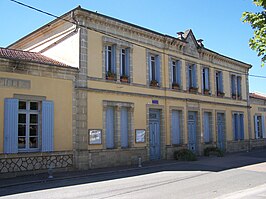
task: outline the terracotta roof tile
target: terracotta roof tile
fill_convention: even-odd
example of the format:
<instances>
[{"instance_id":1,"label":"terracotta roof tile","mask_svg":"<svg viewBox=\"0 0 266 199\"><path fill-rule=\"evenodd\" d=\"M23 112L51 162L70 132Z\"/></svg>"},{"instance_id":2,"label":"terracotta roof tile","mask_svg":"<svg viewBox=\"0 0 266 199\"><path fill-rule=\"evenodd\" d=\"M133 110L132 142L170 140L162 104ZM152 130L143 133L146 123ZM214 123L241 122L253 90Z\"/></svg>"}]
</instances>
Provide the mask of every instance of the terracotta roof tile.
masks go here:
<instances>
[{"instance_id":1,"label":"terracotta roof tile","mask_svg":"<svg viewBox=\"0 0 266 199\"><path fill-rule=\"evenodd\" d=\"M42 64L57 65L57 66L70 67L70 66L47 57L39 53L35 52L24 51L11 49L3 48L0 47L0 58L4 58L16 60L20 60L33 62Z\"/></svg>"},{"instance_id":2,"label":"terracotta roof tile","mask_svg":"<svg viewBox=\"0 0 266 199\"><path fill-rule=\"evenodd\" d=\"M250 97L259 99L266 100L266 95L265 94L257 93L250 93L249 96Z\"/></svg>"}]
</instances>

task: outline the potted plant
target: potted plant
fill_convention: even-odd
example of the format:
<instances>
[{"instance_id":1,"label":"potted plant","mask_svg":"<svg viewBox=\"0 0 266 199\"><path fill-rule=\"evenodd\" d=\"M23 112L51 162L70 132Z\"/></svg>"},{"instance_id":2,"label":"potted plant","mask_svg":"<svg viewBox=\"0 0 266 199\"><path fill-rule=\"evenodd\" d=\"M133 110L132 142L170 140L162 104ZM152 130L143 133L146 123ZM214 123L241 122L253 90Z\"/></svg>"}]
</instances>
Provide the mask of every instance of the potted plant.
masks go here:
<instances>
[{"instance_id":1,"label":"potted plant","mask_svg":"<svg viewBox=\"0 0 266 199\"><path fill-rule=\"evenodd\" d=\"M174 82L173 84L172 82L172 88L175 89L179 89L179 84Z\"/></svg>"},{"instance_id":2,"label":"potted plant","mask_svg":"<svg viewBox=\"0 0 266 199\"><path fill-rule=\"evenodd\" d=\"M116 74L111 71L108 71L106 75L106 79L110 80L114 80L116 75Z\"/></svg>"},{"instance_id":3,"label":"potted plant","mask_svg":"<svg viewBox=\"0 0 266 199\"><path fill-rule=\"evenodd\" d=\"M127 83L129 78L128 77L127 75L123 75L121 76L120 77L120 81L122 82L126 82Z\"/></svg>"},{"instance_id":4,"label":"potted plant","mask_svg":"<svg viewBox=\"0 0 266 199\"><path fill-rule=\"evenodd\" d=\"M232 94L232 98L235 99L236 99L236 94Z\"/></svg>"},{"instance_id":5,"label":"potted plant","mask_svg":"<svg viewBox=\"0 0 266 199\"><path fill-rule=\"evenodd\" d=\"M155 87L159 87L159 84L157 80L151 80L150 85L151 86Z\"/></svg>"}]
</instances>

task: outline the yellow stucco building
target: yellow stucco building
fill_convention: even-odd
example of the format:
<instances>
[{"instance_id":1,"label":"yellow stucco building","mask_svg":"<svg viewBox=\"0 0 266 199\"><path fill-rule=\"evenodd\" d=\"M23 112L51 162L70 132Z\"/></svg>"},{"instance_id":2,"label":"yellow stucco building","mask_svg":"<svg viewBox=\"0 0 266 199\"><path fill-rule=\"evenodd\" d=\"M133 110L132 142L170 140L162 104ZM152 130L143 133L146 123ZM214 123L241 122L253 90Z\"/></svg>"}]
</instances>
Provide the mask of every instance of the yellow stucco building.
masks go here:
<instances>
[{"instance_id":1,"label":"yellow stucco building","mask_svg":"<svg viewBox=\"0 0 266 199\"><path fill-rule=\"evenodd\" d=\"M75 168L84 169L129 164L136 164L140 158L144 161L162 159L171 159L175 150L182 148L188 148L201 156L205 147L216 146L228 152L246 150L250 149L249 116L249 104L248 73L251 65L220 54L204 47L202 39L197 40L191 30L179 32L177 37L168 36L160 33L78 7L62 16L63 20L57 19L24 37L8 47L8 48L38 53L72 67L67 67L77 71L74 79L64 79L65 75L61 73L58 78L53 76L45 77L27 76L32 82L36 81L36 87L32 87L28 92L43 96L54 101L55 112L59 115L54 115L55 133L54 149L61 151L68 150L73 150L74 164ZM8 88L1 97L0 105L3 107L4 98L12 97L13 93L17 93ZM16 76L16 74L10 73L0 73L0 78ZM1 153L5 150L3 141L0 145ZM3 122L3 112L0 112L0 122Z\"/></svg>"}]
</instances>

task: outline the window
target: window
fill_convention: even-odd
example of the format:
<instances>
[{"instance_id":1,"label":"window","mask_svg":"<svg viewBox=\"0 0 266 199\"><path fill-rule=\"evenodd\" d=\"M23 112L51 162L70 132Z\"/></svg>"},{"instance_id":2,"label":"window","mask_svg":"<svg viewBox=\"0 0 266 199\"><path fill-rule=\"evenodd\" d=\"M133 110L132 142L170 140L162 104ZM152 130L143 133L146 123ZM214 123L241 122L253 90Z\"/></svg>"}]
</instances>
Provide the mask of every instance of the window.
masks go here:
<instances>
[{"instance_id":1,"label":"window","mask_svg":"<svg viewBox=\"0 0 266 199\"><path fill-rule=\"evenodd\" d=\"M180 88L181 82L181 62L178 60L171 60L171 64L172 80L172 88L178 88L176 89Z\"/></svg>"},{"instance_id":2,"label":"window","mask_svg":"<svg viewBox=\"0 0 266 199\"><path fill-rule=\"evenodd\" d=\"M231 75L231 88L232 98L235 99L236 99L236 76L235 75Z\"/></svg>"},{"instance_id":3,"label":"window","mask_svg":"<svg viewBox=\"0 0 266 199\"><path fill-rule=\"evenodd\" d=\"M189 89L197 89L197 82L196 65L194 64L190 64L188 65L187 78L187 84Z\"/></svg>"},{"instance_id":4,"label":"window","mask_svg":"<svg viewBox=\"0 0 266 199\"><path fill-rule=\"evenodd\" d=\"M258 139L265 138L265 120L264 116L261 116L255 115L254 118L255 135L255 138Z\"/></svg>"},{"instance_id":5,"label":"window","mask_svg":"<svg viewBox=\"0 0 266 199\"><path fill-rule=\"evenodd\" d=\"M233 126L233 133L234 139L235 141L239 140L243 140L244 138L244 115L241 113L234 113L233 116L232 120Z\"/></svg>"},{"instance_id":6,"label":"window","mask_svg":"<svg viewBox=\"0 0 266 199\"><path fill-rule=\"evenodd\" d=\"M181 113L182 113L181 111L173 110L172 113L172 122L171 120L172 126L171 130L172 140L172 144L181 144L182 142L182 136L181 119Z\"/></svg>"},{"instance_id":7,"label":"window","mask_svg":"<svg viewBox=\"0 0 266 199\"><path fill-rule=\"evenodd\" d=\"M39 138L40 132L39 125L40 121L39 120L40 116L39 112L40 112L39 106L39 102L29 101L19 101L18 122L18 149L21 150L25 150L38 149L39 147Z\"/></svg>"},{"instance_id":8,"label":"window","mask_svg":"<svg viewBox=\"0 0 266 199\"><path fill-rule=\"evenodd\" d=\"M215 75L216 85L216 95L218 96L222 96L222 97L224 96L223 85L223 81L222 72L220 71L216 71Z\"/></svg>"},{"instance_id":9,"label":"window","mask_svg":"<svg viewBox=\"0 0 266 199\"><path fill-rule=\"evenodd\" d=\"M130 49L128 48L122 48L120 51L120 78L122 82L127 82L129 81L130 71Z\"/></svg>"},{"instance_id":10,"label":"window","mask_svg":"<svg viewBox=\"0 0 266 199\"><path fill-rule=\"evenodd\" d=\"M106 45L105 48L105 62L106 74L106 78L111 80L115 79L116 73L116 46L114 45Z\"/></svg>"},{"instance_id":11,"label":"window","mask_svg":"<svg viewBox=\"0 0 266 199\"><path fill-rule=\"evenodd\" d=\"M241 90L241 78L240 76L232 75L231 76L231 88L232 98L235 99L241 99L242 95Z\"/></svg>"},{"instance_id":12,"label":"window","mask_svg":"<svg viewBox=\"0 0 266 199\"><path fill-rule=\"evenodd\" d=\"M4 145L4 153L30 152L33 151L41 151L45 152L49 151L53 151L53 101L41 101L27 100L9 99L5 99L4 124L4 134L5 138Z\"/></svg>"},{"instance_id":13,"label":"window","mask_svg":"<svg viewBox=\"0 0 266 199\"><path fill-rule=\"evenodd\" d=\"M209 95L210 88L209 81L209 68L205 67L202 69L202 85L203 93Z\"/></svg>"},{"instance_id":14,"label":"window","mask_svg":"<svg viewBox=\"0 0 266 199\"><path fill-rule=\"evenodd\" d=\"M157 55L149 54L149 72L150 72L149 76L150 76L149 78L150 82L150 86L154 86L156 87L160 86L160 59L159 55Z\"/></svg>"},{"instance_id":15,"label":"window","mask_svg":"<svg viewBox=\"0 0 266 199\"><path fill-rule=\"evenodd\" d=\"M209 112L204 112L204 142L207 143L211 142L212 140L212 135L211 120L211 113Z\"/></svg>"}]
</instances>

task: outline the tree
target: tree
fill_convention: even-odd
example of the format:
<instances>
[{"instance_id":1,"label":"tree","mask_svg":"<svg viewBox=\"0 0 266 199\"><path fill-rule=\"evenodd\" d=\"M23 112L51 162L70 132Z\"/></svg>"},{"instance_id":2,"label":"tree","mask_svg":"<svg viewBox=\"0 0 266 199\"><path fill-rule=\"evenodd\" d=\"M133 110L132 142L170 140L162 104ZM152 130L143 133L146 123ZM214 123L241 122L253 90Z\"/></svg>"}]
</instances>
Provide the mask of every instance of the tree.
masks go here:
<instances>
[{"instance_id":1,"label":"tree","mask_svg":"<svg viewBox=\"0 0 266 199\"><path fill-rule=\"evenodd\" d=\"M261 57L261 64L263 67L266 62L266 0L253 0L253 2L256 6L260 6L264 9L260 12L255 13L249 12L245 12L242 14L242 18L241 18L244 23L249 23L254 31L254 35L249 41L249 45L251 49L256 51L258 53L258 57Z\"/></svg>"}]
</instances>

